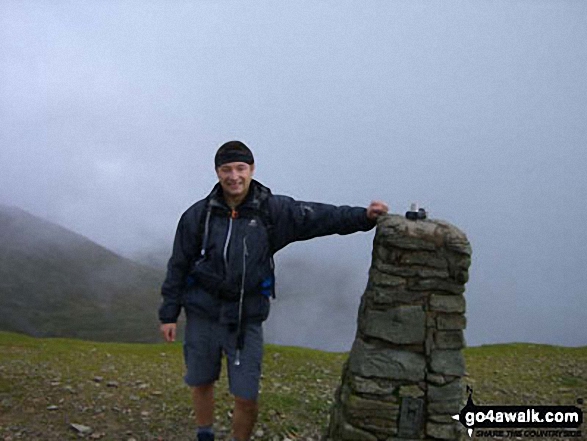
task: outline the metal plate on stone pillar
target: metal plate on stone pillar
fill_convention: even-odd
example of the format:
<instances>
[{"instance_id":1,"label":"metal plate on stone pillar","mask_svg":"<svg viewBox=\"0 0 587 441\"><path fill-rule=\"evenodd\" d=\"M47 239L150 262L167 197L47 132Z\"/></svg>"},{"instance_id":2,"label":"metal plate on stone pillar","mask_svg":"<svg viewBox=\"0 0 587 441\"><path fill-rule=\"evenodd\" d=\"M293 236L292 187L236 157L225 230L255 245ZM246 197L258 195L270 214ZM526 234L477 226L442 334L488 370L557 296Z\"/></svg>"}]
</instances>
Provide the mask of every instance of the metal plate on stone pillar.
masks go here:
<instances>
[{"instance_id":1,"label":"metal plate on stone pillar","mask_svg":"<svg viewBox=\"0 0 587 441\"><path fill-rule=\"evenodd\" d=\"M398 436L402 438L419 438L423 424L423 413L424 403L422 399L418 398L404 397L401 402L399 423Z\"/></svg>"}]
</instances>

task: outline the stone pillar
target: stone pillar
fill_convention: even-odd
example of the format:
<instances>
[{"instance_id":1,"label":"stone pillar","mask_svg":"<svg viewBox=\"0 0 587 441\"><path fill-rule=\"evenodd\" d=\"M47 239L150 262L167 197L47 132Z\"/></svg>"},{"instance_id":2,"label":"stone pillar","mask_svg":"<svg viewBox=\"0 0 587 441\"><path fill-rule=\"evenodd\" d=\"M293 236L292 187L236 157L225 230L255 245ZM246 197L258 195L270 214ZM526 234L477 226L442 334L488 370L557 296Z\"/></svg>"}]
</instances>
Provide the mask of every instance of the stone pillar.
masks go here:
<instances>
[{"instance_id":1,"label":"stone pillar","mask_svg":"<svg viewBox=\"0 0 587 441\"><path fill-rule=\"evenodd\" d=\"M402 216L391 215L380 218L376 232L368 284L359 309L357 334L348 359L343 368L341 384L335 394L326 441L427 440L458 440L463 434L461 423L450 418L464 406L462 378L466 372L462 350L465 345L463 333L466 324L464 291L471 259L471 247L464 233L448 223L436 220L407 220Z\"/></svg>"}]
</instances>

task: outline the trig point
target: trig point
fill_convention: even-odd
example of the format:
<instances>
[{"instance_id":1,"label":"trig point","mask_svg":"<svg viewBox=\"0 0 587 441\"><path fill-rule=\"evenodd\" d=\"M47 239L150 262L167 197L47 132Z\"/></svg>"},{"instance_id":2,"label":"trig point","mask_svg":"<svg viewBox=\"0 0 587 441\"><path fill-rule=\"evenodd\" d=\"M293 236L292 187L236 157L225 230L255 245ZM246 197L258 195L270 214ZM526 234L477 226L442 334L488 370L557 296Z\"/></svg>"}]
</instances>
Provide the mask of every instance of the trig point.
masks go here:
<instances>
[{"instance_id":1,"label":"trig point","mask_svg":"<svg viewBox=\"0 0 587 441\"><path fill-rule=\"evenodd\" d=\"M466 325L464 292L471 260L471 247L464 233L446 222L426 219L410 219L397 215L380 217L375 237L368 284L359 309L357 334L348 359L343 368L341 383L337 390L326 437L326 441L454 440L461 439L464 432L460 423L450 418L464 407L462 378L465 374L465 363L462 350L465 346L463 331Z\"/></svg>"}]
</instances>

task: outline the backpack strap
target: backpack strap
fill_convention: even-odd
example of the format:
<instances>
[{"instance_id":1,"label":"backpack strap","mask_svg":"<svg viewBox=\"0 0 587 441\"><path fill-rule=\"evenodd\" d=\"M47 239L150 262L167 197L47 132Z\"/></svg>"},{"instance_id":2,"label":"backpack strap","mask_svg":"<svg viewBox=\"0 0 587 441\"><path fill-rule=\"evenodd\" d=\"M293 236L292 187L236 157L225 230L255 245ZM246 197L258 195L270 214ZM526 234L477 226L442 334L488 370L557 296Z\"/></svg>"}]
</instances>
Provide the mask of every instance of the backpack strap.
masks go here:
<instances>
[{"instance_id":1,"label":"backpack strap","mask_svg":"<svg viewBox=\"0 0 587 441\"><path fill-rule=\"evenodd\" d=\"M272 194L268 193L261 198L258 210L258 214L267 232L271 256L272 270L273 268L273 255L275 251L275 241L274 237L275 231L275 225L271 217L269 210L269 199Z\"/></svg>"},{"instance_id":2,"label":"backpack strap","mask_svg":"<svg viewBox=\"0 0 587 441\"><path fill-rule=\"evenodd\" d=\"M274 300L276 298L275 291L275 278L274 274L275 264L273 255L275 251L275 241L274 237L275 231L275 225L271 217L269 207L269 200L272 195L270 191L265 187L261 187L259 198L258 210L258 214L266 230L268 238L270 254L270 267L272 275L263 283L267 283L266 289L273 285L273 289L270 289L271 296Z\"/></svg>"}]
</instances>

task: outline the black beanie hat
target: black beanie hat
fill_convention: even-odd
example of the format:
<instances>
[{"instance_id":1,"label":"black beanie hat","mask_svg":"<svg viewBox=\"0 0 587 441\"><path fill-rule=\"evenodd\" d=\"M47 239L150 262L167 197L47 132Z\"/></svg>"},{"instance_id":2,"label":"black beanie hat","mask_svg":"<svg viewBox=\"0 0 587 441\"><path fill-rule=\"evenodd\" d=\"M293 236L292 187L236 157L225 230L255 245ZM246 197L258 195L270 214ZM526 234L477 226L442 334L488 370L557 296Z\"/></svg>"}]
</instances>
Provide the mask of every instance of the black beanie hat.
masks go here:
<instances>
[{"instance_id":1,"label":"black beanie hat","mask_svg":"<svg viewBox=\"0 0 587 441\"><path fill-rule=\"evenodd\" d=\"M234 162L243 162L249 164L254 164L254 158L250 149L243 143L239 141L230 141L223 144L218 150L215 156L215 167L217 168L224 164Z\"/></svg>"}]
</instances>

